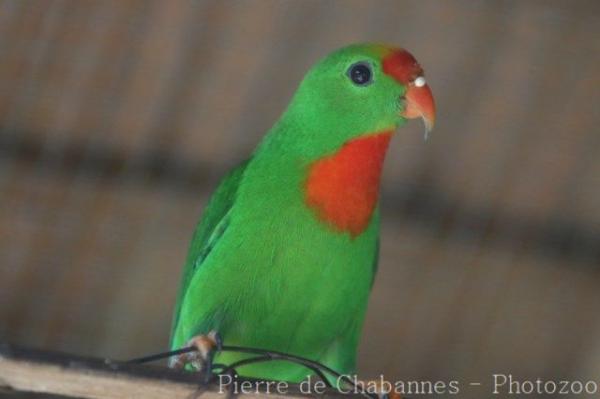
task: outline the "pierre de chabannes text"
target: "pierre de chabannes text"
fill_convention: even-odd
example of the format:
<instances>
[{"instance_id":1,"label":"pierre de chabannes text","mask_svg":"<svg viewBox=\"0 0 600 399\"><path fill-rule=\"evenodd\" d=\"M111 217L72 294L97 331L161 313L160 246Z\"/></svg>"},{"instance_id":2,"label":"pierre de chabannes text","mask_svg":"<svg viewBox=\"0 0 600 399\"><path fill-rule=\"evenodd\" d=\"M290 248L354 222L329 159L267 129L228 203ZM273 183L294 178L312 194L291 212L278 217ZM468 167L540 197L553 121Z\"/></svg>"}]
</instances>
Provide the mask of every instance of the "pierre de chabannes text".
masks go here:
<instances>
[{"instance_id":1,"label":"pierre de chabannes text","mask_svg":"<svg viewBox=\"0 0 600 399\"><path fill-rule=\"evenodd\" d=\"M343 393L388 393L393 392L403 395L457 395L466 390L479 390L483 393L498 395L570 395L593 396L600 395L599 382L591 380L534 378L536 379L520 379L510 374L491 374L487 380L466 382L455 380L444 381L410 380L400 380L392 381L381 375L375 379L363 381L354 375L344 376L354 382L355 387L339 378L334 382L334 386ZM287 394L299 391L303 394L324 394L328 388L324 382L313 377L307 379L299 384L292 384L282 381L265 381L251 382L232 375L219 375L219 393L248 394L260 393L265 394Z\"/></svg>"}]
</instances>

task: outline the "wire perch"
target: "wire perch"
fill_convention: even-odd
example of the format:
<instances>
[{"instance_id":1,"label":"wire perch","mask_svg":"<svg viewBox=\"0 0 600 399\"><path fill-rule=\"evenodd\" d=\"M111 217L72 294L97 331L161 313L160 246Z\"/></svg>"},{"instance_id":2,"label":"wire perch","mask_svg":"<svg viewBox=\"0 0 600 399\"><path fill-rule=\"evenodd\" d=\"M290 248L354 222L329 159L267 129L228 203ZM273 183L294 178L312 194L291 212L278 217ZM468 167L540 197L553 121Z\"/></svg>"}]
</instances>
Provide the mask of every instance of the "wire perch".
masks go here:
<instances>
[{"instance_id":1,"label":"wire perch","mask_svg":"<svg viewBox=\"0 0 600 399\"><path fill-rule=\"evenodd\" d=\"M329 388L334 388L325 375L328 374L339 380L351 385L361 395L370 399L378 399L379 395L362 392L362 389L352 380L346 376L341 374L329 367L320 363L306 358L277 351L273 351L248 347L223 345L220 350L223 352L232 352L250 354L255 356L237 361L229 365L217 364L213 364L211 370L211 377L227 374L236 373L236 369L242 366L263 362L278 360L288 361L305 367L310 370ZM176 350L158 353L130 360L125 363L138 364L147 363L198 350L194 347L184 347Z\"/></svg>"}]
</instances>

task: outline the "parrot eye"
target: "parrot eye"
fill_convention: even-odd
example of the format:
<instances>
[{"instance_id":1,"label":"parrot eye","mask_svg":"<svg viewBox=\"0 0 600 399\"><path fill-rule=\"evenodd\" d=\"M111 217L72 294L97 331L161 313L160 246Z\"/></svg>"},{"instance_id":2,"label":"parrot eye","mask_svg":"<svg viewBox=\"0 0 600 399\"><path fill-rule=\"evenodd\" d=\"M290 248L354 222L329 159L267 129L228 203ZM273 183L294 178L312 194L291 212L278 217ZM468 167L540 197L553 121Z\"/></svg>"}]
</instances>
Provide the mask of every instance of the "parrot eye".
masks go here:
<instances>
[{"instance_id":1,"label":"parrot eye","mask_svg":"<svg viewBox=\"0 0 600 399\"><path fill-rule=\"evenodd\" d=\"M359 86L365 86L372 83L372 69L369 63L363 61L351 65L348 71L348 75L351 80L355 84Z\"/></svg>"}]
</instances>

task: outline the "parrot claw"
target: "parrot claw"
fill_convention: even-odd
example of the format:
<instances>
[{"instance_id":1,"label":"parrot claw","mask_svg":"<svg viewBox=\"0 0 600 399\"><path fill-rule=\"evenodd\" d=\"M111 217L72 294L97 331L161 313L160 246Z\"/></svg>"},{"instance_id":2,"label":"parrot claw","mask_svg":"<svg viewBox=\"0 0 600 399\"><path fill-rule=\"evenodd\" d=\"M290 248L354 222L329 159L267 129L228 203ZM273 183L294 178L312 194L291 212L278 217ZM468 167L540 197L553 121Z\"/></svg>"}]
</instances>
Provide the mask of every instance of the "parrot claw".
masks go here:
<instances>
[{"instance_id":1,"label":"parrot claw","mask_svg":"<svg viewBox=\"0 0 600 399\"><path fill-rule=\"evenodd\" d=\"M192 347L197 350L179 355L173 357L169 365L173 368L182 369L189 364L197 371L204 373L206 383L212 374L212 367L214 355L222 349L222 341L220 336L217 331L212 331L205 335L198 335L191 338L185 347Z\"/></svg>"}]
</instances>

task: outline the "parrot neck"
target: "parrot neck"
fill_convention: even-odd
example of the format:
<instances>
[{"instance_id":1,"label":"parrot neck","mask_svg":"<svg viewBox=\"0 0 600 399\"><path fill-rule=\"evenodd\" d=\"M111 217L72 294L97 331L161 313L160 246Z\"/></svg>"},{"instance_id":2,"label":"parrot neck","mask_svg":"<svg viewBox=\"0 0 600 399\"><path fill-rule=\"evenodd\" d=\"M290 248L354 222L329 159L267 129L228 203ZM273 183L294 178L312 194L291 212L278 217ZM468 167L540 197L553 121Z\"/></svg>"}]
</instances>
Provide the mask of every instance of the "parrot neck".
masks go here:
<instances>
[{"instance_id":1,"label":"parrot neck","mask_svg":"<svg viewBox=\"0 0 600 399\"><path fill-rule=\"evenodd\" d=\"M385 131L347 141L336 153L318 159L309 165L308 175L305 184L305 202L315 213L318 219L328 224L340 232L349 232L352 237L360 235L368 226L378 201L380 181L384 158L391 138L392 131Z\"/></svg>"}]
</instances>

